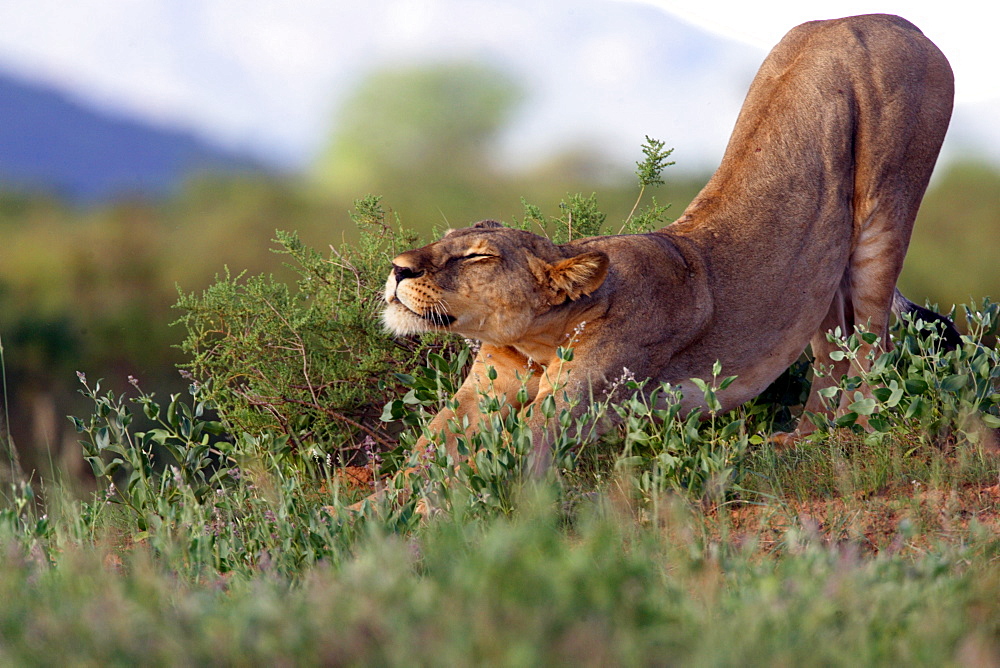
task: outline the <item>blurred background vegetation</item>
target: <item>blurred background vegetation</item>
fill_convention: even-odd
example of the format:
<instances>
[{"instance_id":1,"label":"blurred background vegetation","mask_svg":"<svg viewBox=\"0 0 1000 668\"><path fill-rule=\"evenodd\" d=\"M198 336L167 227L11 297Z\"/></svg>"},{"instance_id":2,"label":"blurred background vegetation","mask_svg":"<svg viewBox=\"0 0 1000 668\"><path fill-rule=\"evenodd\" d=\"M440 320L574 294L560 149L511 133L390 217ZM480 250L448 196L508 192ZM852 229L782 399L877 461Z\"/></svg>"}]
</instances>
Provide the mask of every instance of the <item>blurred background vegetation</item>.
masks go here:
<instances>
[{"instance_id":1,"label":"blurred background vegetation","mask_svg":"<svg viewBox=\"0 0 1000 668\"><path fill-rule=\"evenodd\" d=\"M271 251L276 229L297 231L303 242L321 250L357 237L348 213L354 200L369 193L382 194L384 205L427 239L442 229L486 218L505 220L523 216L522 198L550 212L570 193L595 193L610 221L625 219L636 197L635 176L598 153L576 148L525 169L503 167L494 156L496 143L525 93L510 76L481 64L447 63L374 72L332 118L326 146L305 174L276 174L254 169L192 174L168 195L77 204L48 193L4 187L0 195L0 328L5 376L3 426L19 450L23 469L47 476L57 470L84 481L83 460L67 415L83 411L75 371L106 380L106 386L123 391L131 374L160 396L181 390L187 384L177 373L183 329L169 325L181 315L172 308L179 294L202 291L226 268L295 279ZM996 294L1000 270L994 256L1000 228L1000 171L985 163L955 161L939 168L921 211L900 286L912 300L936 303L946 310L953 304ZM682 164L666 171L666 183L653 193L660 203L673 203L667 218L675 219L710 175L684 172ZM642 138L635 137L636 160Z\"/></svg>"}]
</instances>

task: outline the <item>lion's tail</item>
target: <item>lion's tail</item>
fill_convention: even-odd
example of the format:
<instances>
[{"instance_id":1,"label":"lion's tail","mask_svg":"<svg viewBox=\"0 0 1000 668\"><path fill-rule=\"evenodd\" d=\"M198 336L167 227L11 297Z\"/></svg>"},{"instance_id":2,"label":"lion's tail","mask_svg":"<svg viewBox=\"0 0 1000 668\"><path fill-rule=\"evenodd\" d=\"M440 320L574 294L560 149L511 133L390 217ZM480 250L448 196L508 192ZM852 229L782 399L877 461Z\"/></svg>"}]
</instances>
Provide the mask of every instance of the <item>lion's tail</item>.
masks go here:
<instances>
[{"instance_id":1,"label":"lion's tail","mask_svg":"<svg viewBox=\"0 0 1000 668\"><path fill-rule=\"evenodd\" d=\"M892 309L893 313L898 317L905 313L911 314L914 320L919 319L927 323L937 323L939 332L943 341L945 349L953 350L962 344L961 336L951 319L945 316L918 305L906 298L897 288L893 296Z\"/></svg>"}]
</instances>

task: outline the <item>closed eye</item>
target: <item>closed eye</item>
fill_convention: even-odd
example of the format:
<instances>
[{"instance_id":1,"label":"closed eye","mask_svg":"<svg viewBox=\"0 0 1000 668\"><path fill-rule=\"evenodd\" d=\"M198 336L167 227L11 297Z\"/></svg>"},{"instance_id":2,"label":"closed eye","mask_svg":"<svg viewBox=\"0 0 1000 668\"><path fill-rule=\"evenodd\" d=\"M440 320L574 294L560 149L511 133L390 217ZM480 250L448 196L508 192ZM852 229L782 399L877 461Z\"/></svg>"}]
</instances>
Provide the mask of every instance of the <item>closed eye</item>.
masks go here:
<instances>
[{"instance_id":1,"label":"closed eye","mask_svg":"<svg viewBox=\"0 0 1000 668\"><path fill-rule=\"evenodd\" d=\"M470 253L463 256L454 256L448 259L446 263L447 265L468 264L480 262L491 259L498 258L498 255L487 253Z\"/></svg>"},{"instance_id":2,"label":"closed eye","mask_svg":"<svg viewBox=\"0 0 1000 668\"><path fill-rule=\"evenodd\" d=\"M476 262L499 257L499 256L493 254L483 253L471 253L462 257L458 259L460 259L463 261Z\"/></svg>"}]
</instances>

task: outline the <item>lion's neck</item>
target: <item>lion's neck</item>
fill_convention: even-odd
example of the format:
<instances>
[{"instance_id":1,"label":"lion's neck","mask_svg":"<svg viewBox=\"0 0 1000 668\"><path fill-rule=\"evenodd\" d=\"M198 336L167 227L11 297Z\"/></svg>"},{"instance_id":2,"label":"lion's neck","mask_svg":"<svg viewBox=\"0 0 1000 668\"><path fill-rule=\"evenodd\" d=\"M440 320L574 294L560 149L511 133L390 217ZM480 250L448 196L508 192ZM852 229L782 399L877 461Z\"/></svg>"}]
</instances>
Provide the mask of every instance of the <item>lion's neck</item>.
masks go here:
<instances>
[{"instance_id":1,"label":"lion's neck","mask_svg":"<svg viewBox=\"0 0 1000 668\"><path fill-rule=\"evenodd\" d=\"M586 297L575 302L571 302L555 308L535 321L531 329L510 345L533 361L545 367L559 362L559 349L570 349L579 344L587 335L588 322L592 323L606 311L600 299Z\"/></svg>"}]
</instances>

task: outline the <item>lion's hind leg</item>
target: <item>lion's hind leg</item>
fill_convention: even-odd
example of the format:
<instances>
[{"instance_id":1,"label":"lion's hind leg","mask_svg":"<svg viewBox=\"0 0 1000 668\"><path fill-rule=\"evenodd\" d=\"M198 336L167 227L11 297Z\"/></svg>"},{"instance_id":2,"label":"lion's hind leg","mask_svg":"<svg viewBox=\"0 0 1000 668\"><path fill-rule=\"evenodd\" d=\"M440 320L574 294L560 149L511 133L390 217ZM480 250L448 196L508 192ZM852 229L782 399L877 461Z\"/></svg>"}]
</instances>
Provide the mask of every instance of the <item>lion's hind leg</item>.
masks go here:
<instances>
[{"instance_id":1,"label":"lion's hind leg","mask_svg":"<svg viewBox=\"0 0 1000 668\"><path fill-rule=\"evenodd\" d=\"M816 430L816 426L806 415L811 413L832 419L847 412L848 406L856 400L856 396L843 394L837 406L830 405L829 400L823 397L822 390L838 385L845 375L864 376L870 369L872 359L881 352L892 349L892 343L888 336L897 276L901 267L901 254L889 252L879 246L888 238L884 235L876 235L870 241L864 239L857 245L827 313L810 342L813 359L813 379L803 416L793 434L775 435L774 441L780 445L791 444ZM830 355L839 349L839 345L828 336L838 330L844 338L858 331L874 333L877 338L873 343L862 339L854 361L847 358L835 359ZM865 384L859 389L865 397L871 397L871 388ZM866 428L868 422L865 416L859 416L858 423ZM896 254L900 255L899 262L889 259Z\"/></svg>"},{"instance_id":2,"label":"lion's hind leg","mask_svg":"<svg viewBox=\"0 0 1000 668\"><path fill-rule=\"evenodd\" d=\"M897 294L896 281L901 270L907 239L893 230L893 221L876 215L869 216L852 252L847 269L827 315L811 341L815 373L805 411L833 418L848 412L848 407L858 399L855 393L844 393L835 407L822 397L821 390L837 385L847 375L864 377L869 371L876 356L894 347L888 332ZM829 333L839 328L844 338L859 332L874 334L876 338L863 337L853 358L832 359L830 354L839 349L838 343L829 341ZM796 431L796 435L803 436L815 431L815 425L804 416ZM866 398L872 396L872 388L864 382L858 390ZM857 423L867 429L867 416L859 415Z\"/></svg>"},{"instance_id":3,"label":"lion's hind leg","mask_svg":"<svg viewBox=\"0 0 1000 668\"><path fill-rule=\"evenodd\" d=\"M828 340L828 333L838 329L843 333L853 326L852 306L848 279L845 275L841 285L835 293L828 311L810 342L813 359L813 378L804 412L795 430L791 432L777 432L772 435L770 440L778 448L794 446L798 441L817 430L815 424L807 417L807 413L822 415L832 418L836 411L820 394L823 389L837 385L842 377L850 371L850 362L846 360L834 360L829 355L838 347Z\"/></svg>"}]
</instances>

